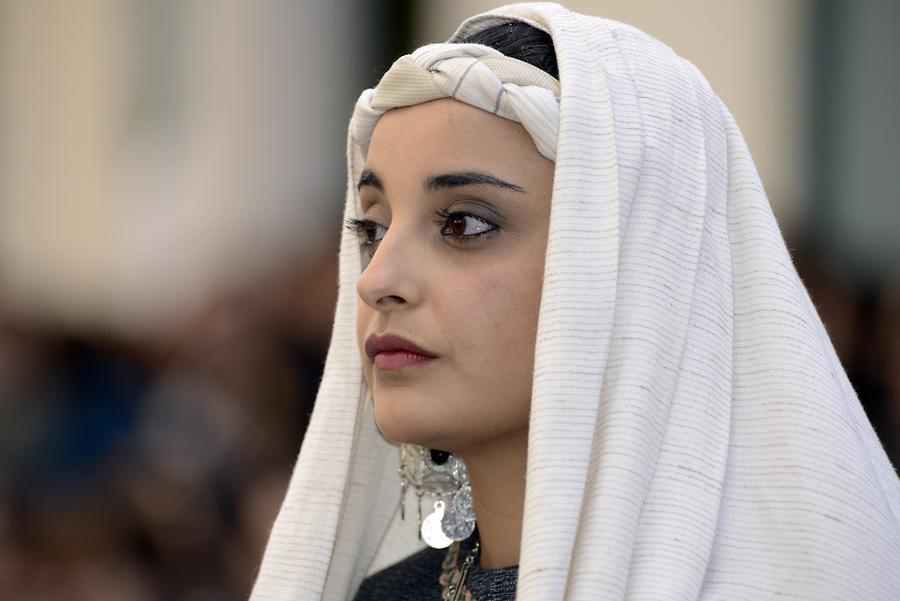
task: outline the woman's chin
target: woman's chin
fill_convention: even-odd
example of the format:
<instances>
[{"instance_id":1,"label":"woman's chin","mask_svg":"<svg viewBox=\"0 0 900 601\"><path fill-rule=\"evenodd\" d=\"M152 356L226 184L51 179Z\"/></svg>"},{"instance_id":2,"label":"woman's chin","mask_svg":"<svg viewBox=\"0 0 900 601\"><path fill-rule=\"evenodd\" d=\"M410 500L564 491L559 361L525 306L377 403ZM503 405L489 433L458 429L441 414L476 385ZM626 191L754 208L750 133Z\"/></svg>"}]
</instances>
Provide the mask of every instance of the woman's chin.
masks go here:
<instances>
[{"instance_id":1,"label":"woman's chin","mask_svg":"<svg viewBox=\"0 0 900 601\"><path fill-rule=\"evenodd\" d=\"M382 435L392 443L402 443L415 444L431 448L440 448L440 441L447 439L446 423L434 416L427 415L421 412L397 411L380 405L376 401L375 412L375 422Z\"/></svg>"}]
</instances>

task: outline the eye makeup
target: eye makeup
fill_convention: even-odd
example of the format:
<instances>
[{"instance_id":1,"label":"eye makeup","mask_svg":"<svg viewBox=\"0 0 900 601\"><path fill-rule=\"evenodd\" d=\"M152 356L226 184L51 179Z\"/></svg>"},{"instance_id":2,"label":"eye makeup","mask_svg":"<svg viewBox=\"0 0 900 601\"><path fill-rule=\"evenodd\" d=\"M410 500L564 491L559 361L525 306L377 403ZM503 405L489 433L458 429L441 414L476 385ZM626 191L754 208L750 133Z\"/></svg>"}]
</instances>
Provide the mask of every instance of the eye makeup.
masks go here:
<instances>
[{"instance_id":1,"label":"eye makeup","mask_svg":"<svg viewBox=\"0 0 900 601\"><path fill-rule=\"evenodd\" d=\"M355 233L359 240L361 249L365 251L370 258L374 255L377 245L383 237L386 232L387 228L369 219L363 219L347 218L345 221L345 227L349 230ZM385 231L377 238L379 228Z\"/></svg>"},{"instance_id":2,"label":"eye makeup","mask_svg":"<svg viewBox=\"0 0 900 601\"><path fill-rule=\"evenodd\" d=\"M450 211L446 209L440 209L434 213L440 218L433 221L437 225L442 226L440 233L445 237L450 236L461 242L469 242L482 238L499 229L499 226L478 215L462 211Z\"/></svg>"},{"instance_id":3,"label":"eye makeup","mask_svg":"<svg viewBox=\"0 0 900 601\"><path fill-rule=\"evenodd\" d=\"M440 227L439 233L452 244L459 245L465 245L474 243L482 239L489 237L501 229L499 225L479 215L464 211L452 211L442 208L434 212L437 218L433 222ZM370 219L346 218L345 227L356 234L360 240L361 246L367 250L371 257L374 253L377 245L386 233L387 228Z\"/></svg>"}]
</instances>

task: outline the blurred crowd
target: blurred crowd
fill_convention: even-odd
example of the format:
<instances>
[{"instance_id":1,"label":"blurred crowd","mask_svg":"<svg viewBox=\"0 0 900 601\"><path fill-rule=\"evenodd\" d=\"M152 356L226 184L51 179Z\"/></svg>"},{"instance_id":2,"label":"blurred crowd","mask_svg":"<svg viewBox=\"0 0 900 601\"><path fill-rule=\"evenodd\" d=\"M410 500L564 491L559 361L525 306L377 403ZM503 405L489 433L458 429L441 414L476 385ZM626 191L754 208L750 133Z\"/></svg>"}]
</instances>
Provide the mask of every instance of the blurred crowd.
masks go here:
<instances>
[{"instance_id":1,"label":"blurred crowd","mask_svg":"<svg viewBox=\"0 0 900 601\"><path fill-rule=\"evenodd\" d=\"M337 278L332 244L318 257L245 293L217 300L173 337L149 342L108 338L81 332L53 331L0 318L0 599L21 601L154 600L226 601L246 598L270 528L286 486L311 410L329 338Z\"/></svg>"},{"instance_id":2,"label":"blurred crowd","mask_svg":"<svg viewBox=\"0 0 900 601\"><path fill-rule=\"evenodd\" d=\"M133 600L226 601L247 596L308 421L327 348L336 289L336 244L327 246L318 257L243 294L217 300L173 337L147 342L47 329L0 319L0 598L21 601L80 601ZM793 250L795 261L858 393L895 465L900 461L900 280L869 291L812 253Z\"/></svg>"}]
</instances>

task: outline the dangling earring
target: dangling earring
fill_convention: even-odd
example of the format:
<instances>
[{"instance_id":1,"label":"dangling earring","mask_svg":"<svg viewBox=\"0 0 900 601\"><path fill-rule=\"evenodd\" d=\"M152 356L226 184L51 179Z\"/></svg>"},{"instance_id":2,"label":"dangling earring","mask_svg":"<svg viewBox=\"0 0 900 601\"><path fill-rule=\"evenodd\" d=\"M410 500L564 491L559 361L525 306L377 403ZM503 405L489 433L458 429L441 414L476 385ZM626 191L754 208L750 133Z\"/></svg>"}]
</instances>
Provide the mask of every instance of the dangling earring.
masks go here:
<instances>
[{"instance_id":1,"label":"dangling earring","mask_svg":"<svg viewBox=\"0 0 900 601\"><path fill-rule=\"evenodd\" d=\"M454 542L468 538L475 529L475 515L468 473L465 464L457 457L447 452L436 449L427 450L421 446L400 444L401 510L401 519L405 518L405 496L409 481L413 482L418 504L418 522L419 538L434 548L445 548ZM423 520L421 516L421 499L425 492L437 497L434 506L434 511Z\"/></svg>"},{"instance_id":2,"label":"dangling earring","mask_svg":"<svg viewBox=\"0 0 900 601\"><path fill-rule=\"evenodd\" d=\"M408 487L408 480L406 474L407 459L405 450L401 444L400 453L400 464L398 468L398 471L400 479L400 512L401 520L405 520L405 500Z\"/></svg>"}]
</instances>

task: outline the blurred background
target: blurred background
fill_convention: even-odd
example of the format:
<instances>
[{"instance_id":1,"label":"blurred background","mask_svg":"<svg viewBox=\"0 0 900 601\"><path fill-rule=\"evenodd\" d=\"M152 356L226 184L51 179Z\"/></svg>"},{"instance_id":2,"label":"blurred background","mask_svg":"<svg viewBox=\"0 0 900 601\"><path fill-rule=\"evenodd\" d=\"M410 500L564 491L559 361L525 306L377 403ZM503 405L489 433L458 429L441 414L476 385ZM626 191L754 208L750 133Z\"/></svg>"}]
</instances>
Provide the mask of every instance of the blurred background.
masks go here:
<instances>
[{"instance_id":1,"label":"blurred background","mask_svg":"<svg viewBox=\"0 0 900 601\"><path fill-rule=\"evenodd\" d=\"M498 4L480 1L143 0L0 0L0 598L14 600L237 600L247 595L311 411L328 343L336 290L337 245L344 194L346 125L359 91L372 86L396 57L425 42L446 40L462 19ZM740 123L798 267L862 401L895 465L900 461L900 35L900 3L893 0L571 1L571 9L628 22L663 40L702 70Z\"/></svg>"}]
</instances>

